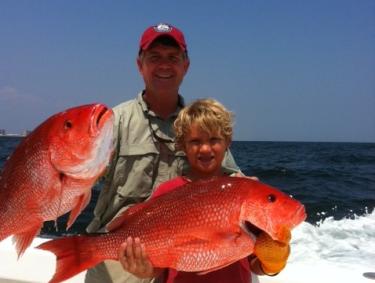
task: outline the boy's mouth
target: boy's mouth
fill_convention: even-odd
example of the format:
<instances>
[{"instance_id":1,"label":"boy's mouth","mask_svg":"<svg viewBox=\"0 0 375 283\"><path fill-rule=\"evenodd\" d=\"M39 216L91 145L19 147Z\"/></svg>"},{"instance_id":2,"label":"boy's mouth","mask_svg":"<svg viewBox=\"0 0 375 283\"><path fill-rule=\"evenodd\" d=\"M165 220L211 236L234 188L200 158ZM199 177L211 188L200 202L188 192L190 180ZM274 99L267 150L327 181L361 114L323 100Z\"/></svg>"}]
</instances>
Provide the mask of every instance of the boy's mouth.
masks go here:
<instances>
[{"instance_id":1,"label":"boy's mouth","mask_svg":"<svg viewBox=\"0 0 375 283\"><path fill-rule=\"evenodd\" d=\"M199 156L198 159L200 162L205 163L210 163L213 159L214 161L214 156Z\"/></svg>"}]
</instances>

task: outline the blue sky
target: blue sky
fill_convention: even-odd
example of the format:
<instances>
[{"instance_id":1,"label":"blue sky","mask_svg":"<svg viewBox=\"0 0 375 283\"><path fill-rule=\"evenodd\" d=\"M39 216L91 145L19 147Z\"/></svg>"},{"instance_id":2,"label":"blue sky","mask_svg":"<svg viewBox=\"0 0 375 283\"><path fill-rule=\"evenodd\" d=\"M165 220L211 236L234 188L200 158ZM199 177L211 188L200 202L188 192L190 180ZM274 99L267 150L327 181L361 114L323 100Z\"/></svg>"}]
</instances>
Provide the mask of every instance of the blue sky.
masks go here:
<instances>
[{"instance_id":1,"label":"blue sky","mask_svg":"<svg viewBox=\"0 0 375 283\"><path fill-rule=\"evenodd\" d=\"M191 67L180 90L188 102L199 97L215 97L235 113L235 140L310 141L332 141L375 142L375 0L263 1L204 1L200 0L184 1L90 1L72 0L60 1L44 0L34 1L0 0L0 128L5 128L9 132L21 132L26 129L32 129L52 114L73 106L95 102L101 102L111 106L133 98L143 88L143 82L138 73L135 62L140 35L147 26L162 22L172 23L184 31L191 59Z\"/></svg>"}]
</instances>

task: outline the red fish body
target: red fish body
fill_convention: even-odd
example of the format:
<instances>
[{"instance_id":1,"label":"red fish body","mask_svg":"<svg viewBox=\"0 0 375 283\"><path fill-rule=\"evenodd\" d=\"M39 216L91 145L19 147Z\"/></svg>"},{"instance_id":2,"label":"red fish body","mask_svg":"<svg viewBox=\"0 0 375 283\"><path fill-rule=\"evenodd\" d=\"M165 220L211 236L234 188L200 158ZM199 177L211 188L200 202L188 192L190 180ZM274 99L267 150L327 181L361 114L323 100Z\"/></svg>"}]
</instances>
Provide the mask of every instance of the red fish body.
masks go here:
<instances>
[{"instance_id":1,"label":"red fish body","mask_svg":"<svg viewBox=\"0 0 375 283\"><path fill-rule=\"evenodd\" d=\"M0 176L0 241L14 234L17 250L19 257L30 244L34 237L39 233L44 221L54 220L72 210L68 222L68 228L72 225L76 218L88 203L91 195L91 188L99 176L104 172L113 151L113 111L101 104L93 104L72 108L52 116L40 125L21 142L7 161Z\"/></svg>"},{"instance_id":2,"label":"red fish body","mask_svg":"<svg viewBox=\"0 0 375 283\"><path fill-rule=\"evenodd\" d=\"M290 241L290 230L303 221L306 216L303 205L285 194L265 184L245 178L222 177L206 181L200 181L187 184L173 191L131 208L112 222L108 227L111 233L95 236L73 236L50 241L43 244L37 248L51 251L57 255L57 267L56 272L51 282L60 282L106 259L112 259L117 260L120 245L129 236L138 237L145 246L146 252L154 267L169 267L182 271L210 271L223 267L249 255L253 252L257 231L263 230L275 240L286 243Z\"/></svg>"}]
</instances>

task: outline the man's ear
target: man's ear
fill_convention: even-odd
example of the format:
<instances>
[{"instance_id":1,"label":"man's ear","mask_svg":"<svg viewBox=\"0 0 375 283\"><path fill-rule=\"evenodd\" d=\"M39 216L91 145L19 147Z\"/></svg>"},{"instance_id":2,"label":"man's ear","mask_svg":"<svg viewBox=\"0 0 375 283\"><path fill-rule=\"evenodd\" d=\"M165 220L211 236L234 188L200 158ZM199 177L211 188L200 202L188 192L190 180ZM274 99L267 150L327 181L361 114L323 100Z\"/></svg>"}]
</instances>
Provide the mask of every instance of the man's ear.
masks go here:
<instances>
[{"instance_id":1,"label":"man's ear","mask_svg":"<svg viewBox=\"0 0 375 283\"><path fill-rule=\"evenodd\" d=\"M184 68L185 70L185 74L186 74L189 68L190 64L190 60L191 59L187 58L184 63L185 64Z\"/></svg>"},{"instance_id":2,"label":"man's ear","mask_svg":"<svg viewBox=\"0 0 375 283\"><path fill-rule=\"evenodd\" d=\"M138 69L139 72L142 73L142 62L140 57L138 56L136 60L137 65Z\"/></svg>"}]
</instances>

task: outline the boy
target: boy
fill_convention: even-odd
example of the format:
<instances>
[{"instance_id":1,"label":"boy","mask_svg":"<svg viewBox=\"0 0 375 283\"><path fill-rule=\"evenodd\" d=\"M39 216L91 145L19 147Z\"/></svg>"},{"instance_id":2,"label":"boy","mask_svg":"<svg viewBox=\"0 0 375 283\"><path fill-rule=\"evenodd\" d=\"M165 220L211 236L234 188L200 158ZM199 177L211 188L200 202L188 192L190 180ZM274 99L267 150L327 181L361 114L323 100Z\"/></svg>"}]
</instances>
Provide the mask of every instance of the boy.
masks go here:
<instances>
[{"instance_id":1,"label":"boy","mask_svg":"<svg viewBox=\"0 0 375 283\"><path fill-rule=\"evenodd\" d=\"M232 140L232 114L227 110L218 102L212 99L202 99L196 101L181 111L174 123L174 127L176 136L176 146L185 152L188 161L190 165L190 170L186 175L177 177L160 185L154 192L151 198L158 196L171 191L189 182L195 181L199 179L208 179L217 176L223 176L221 164L227 150ZM143 246L138 238L134 238L134 244L132 238L128 238L126 242L120 247L119 258L121 263L125 270L141 278L145 278L156 277L156 282L165 282L169 283L176 282L224 282L251 282L251 271L258 274L265 274L264 270L267 266L261 264L262 259L259 259L252 255L219 270L202 275L191 272L180 272L173 269L166 269L154 268L148 259ZM276 267L266 269L268 275L273 275L278 273L284 266L289 253L289 246L276 246L272 249L278 249L275 253L275 258L271 261L279 263Z\"/></svg>"}]
</instances>

